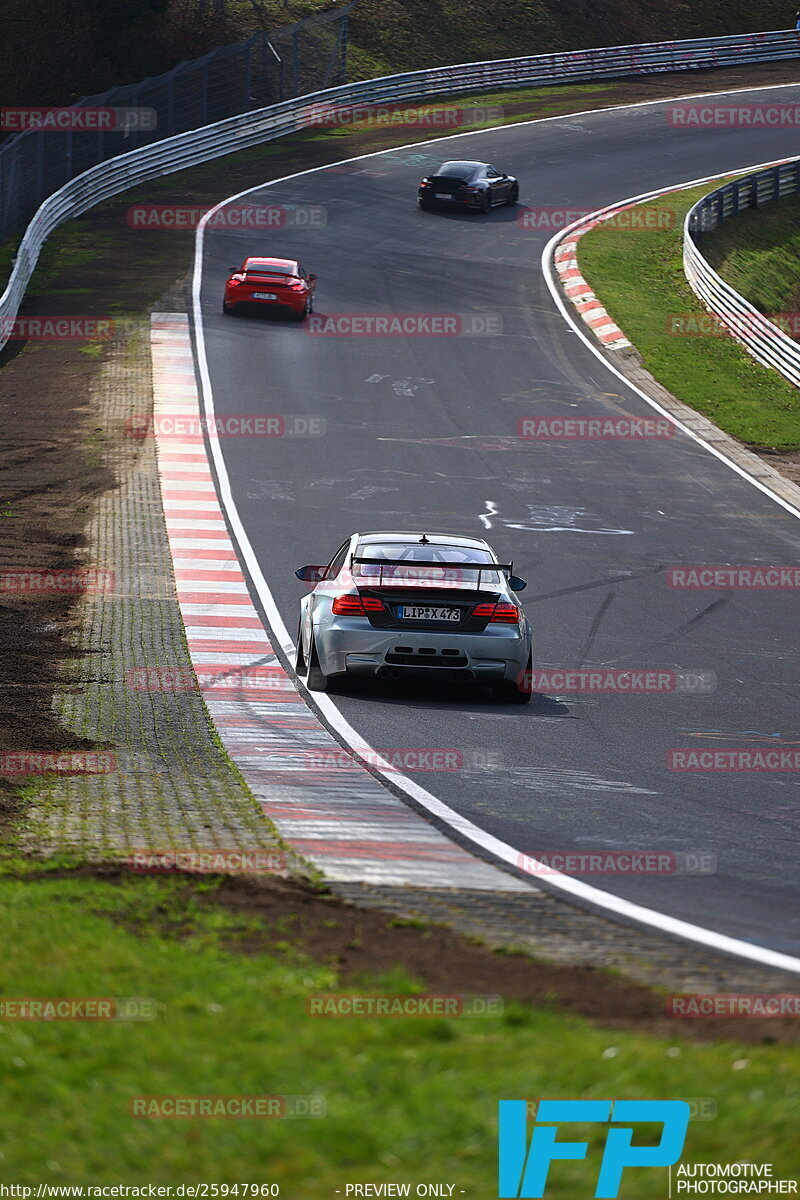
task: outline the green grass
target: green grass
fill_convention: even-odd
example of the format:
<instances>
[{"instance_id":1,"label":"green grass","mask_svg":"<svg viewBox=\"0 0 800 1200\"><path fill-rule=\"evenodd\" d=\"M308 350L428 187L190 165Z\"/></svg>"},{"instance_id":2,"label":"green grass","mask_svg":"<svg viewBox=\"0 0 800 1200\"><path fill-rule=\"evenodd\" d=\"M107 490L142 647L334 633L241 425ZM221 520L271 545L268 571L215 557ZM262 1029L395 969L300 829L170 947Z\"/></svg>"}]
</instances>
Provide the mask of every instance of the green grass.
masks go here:
<instances>
[{"instance_id":1,"label":"green grass","mask_svg":"<svg viewBox=\"0 0 800 1200\"><path fill-rule=\"evenodd\" d=\"M645 367L678 398L742 441L764 448L787 449L800 446L800 393L777 373L760 366L732 339L725 337L685 337L668 332L669 318L674 314L708 315L685 280L682 261L682 227L684 216L693 203L712 188L709 183L697 188L673 193L639 207L676 210L675 228L634 232L598 226L578 242L578 260L583 273L603 304L643 357Z\"/></svg>"},{"instance_id":2,"label":"green grass","mask_svg":"<svg viewBox=\"0 0 800 1200\"><path fill-rule=\"evenodd\" d=\"M346 1181L452 1180L478 1198L495 1195L496 1100L546 1096L713 1097L718 1107L717 1119L691 1124L685 1159L737 1159L744 1145L749 1159L775 1162L777 1174L789 1172L800 1108L800 1048L668 1041L596 1029L579 1019L513 1004L502 1017L475 1019L368 1020L306 1017L306 998L321 989L341 990L333 970L290 954L242 954L223 947L252 932L254 924L210 904L199 908L178 880L132 878L117 884L83 876L33 881L0 880L0 935L3 997L140 996L157 1001L157 1018L146 1022L23 1022L0 1019L3 1120L0 1124L0 1175L15 1182L247 1181L280 1183L284 1196L328 1197ZM148 1120L127 1115L134 1095L317 1095L325 1097L327 1116L309 1120ZM560 1165L548 1194L564 1199L592 1194L600 1134L589 1129L591 1162ZM641 1170L625 1180L625 1200L664 1195L664 1174ZM415 984L396 970L388 978L365 981L365 991L410 992Z\"/></svg>"},{"instance_id":3,"label":"green grass","mask_svg":"<svg viewBox=\"0 0 800 1200\"><path fill-rule=\"evenodd\" d=\"M763 313L770 314L789 311L795 312L800 298L800 197L791 197L756 210L746 211L736 218L730 218L703 240L703 252L718 272Z\"/></svg>"}]
</instances>

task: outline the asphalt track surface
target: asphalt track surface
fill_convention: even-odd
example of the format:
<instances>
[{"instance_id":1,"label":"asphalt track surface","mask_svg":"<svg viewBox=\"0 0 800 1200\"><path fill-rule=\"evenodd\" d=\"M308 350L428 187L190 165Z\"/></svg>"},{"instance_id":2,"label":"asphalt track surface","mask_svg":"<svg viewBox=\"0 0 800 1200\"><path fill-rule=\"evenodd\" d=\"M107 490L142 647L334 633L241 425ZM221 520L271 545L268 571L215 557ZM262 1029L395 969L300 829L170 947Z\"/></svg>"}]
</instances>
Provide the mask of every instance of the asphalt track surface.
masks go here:
<instances>
[{"instance_id":1,"label":"asphalt track surface","mask_svg":"<svg viewBox=\"0 0 800 1200\"><path fill-rule=\"evenodd\" d=\"M530 707L498 706L485 691L356 684L333 700L349 723L374 747L448 747L464 751L464 769L415 776L431 793L483 829L532 857L572 850L650 850L713 854L714 873L586 877L586 881L624 899L788 955L800 951L796 844L800 807L800 779L796 773L679 773L665 769L670 748L789 748L800 745L796 645L800 613L797 592L675 591L666 584L665 568L693 564L792 564L800 561L799 520L682 433L658 442L518 440L517 421L532 416L657 415L604 367L556 311L541 271L540 254L552 231L522 230L514 210L500 207L487 216L417 210L418 178L446 158L480 158L520 177L522 205L593 210L650 190L799 153L797 130L689 130L669 126L665 107L673 101L498 129L328 167L247 194L248 203L325 206L325 227L255 234L209 228L205 234L201 298L203 328L216 413L315 414L327 422L324 437L222 439L221 446L239 514L288 629L294 635L302 587L292 574L299 564L325 562L352 530L419 529L482 535L530 584L521 597L534 628L534 664L706 670L718 677L714 694L535 696ZM487 336L311 336L302 325L263 317L229 318L220 313L225 269L250 252L297 256L318 276L318 314L490 314L502 321L502 332ZM800 101L800 85L736 93L736 101Z\"/></svg>"}]
</instances>

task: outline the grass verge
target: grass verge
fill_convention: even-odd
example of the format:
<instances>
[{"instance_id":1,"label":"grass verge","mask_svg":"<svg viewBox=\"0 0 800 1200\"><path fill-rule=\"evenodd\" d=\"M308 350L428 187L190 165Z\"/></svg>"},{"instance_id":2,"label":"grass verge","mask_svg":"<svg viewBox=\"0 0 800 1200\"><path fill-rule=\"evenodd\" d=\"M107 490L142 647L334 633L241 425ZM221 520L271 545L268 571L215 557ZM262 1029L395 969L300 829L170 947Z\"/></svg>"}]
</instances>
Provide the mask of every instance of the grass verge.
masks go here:
<instances>
[{"instance_id":1,"label":"grass verge","mask_svg":"<svg viewBox=\"0 0 800 1200\"><path fill-rule=\"evenodd\" d=\"M760 366L732 338L713 336L677 336L671 329L674 315L708 315L686 282L682 260L682 227L685 214L695 201L712 189L710 184L672 193L642 205L641 209L675 210L674 227L631 231L598 226L578 242L578 257L582 273L612 317L641 354L645 367L675 396L748 445L768 450L790 450L800 446L800 393L777 373Z\"/></svg>"},{"instance_id":2,"label":"grass verge","mask_svg":"<svg viewBox=\"0 0 800 1200\"><path fill-rule=\"evenodd\" d=\"M746 1130L747 1159L774 1162L776 1175L789 1173L800 1099L800 1046L705 1044L603 1031L576 1017L513 1002L492 1018L350 1019L306 1016L308 996L340 987L336 966L317 963L290 948L291 930L270 932L285 939L272 953L252 948L259 921L201 901L214 883L135 877L116 882L66 876L36 881L0 879L0 927L4 997L141 997L156 1001L156 1017L146 1021L0 1021L0 1061L5 1080L0 1165L3 1178L18 1183L183 1181L277 1183L283 1196L326 1197L352 1181L396 1182L447 1181L477 1197L495 1195L497 1099L544 1096L688 1097L713 1099L718 1115L691 1123L686 1160L738 1159ZM130 1115L132 1096L275 1095L322 1097L327 1115L316 1119L149 1119ZM550 1190L556 1198L592 1194L603 1132L587 1128L574 1133L591 1141L587 1163L558 1164ZM405 994L420 987L404 970L394 969L345 990ZM627 1174L624 1194L631 1200L665 1194L664 1173L642 1170Z\"/></svg>"},{"instance_id":3,"label":"grass verge","mask_svg":"<svg viewBox=\"0 0 800 1200\"><path fill-rule=\"evenodd\" d=\"M764 314L796 313L800 304L800 197L791 197L756 210L749 210L724 222L716 231L704 237L703 252L714 269Z\"/></svg>"}]
</instances>

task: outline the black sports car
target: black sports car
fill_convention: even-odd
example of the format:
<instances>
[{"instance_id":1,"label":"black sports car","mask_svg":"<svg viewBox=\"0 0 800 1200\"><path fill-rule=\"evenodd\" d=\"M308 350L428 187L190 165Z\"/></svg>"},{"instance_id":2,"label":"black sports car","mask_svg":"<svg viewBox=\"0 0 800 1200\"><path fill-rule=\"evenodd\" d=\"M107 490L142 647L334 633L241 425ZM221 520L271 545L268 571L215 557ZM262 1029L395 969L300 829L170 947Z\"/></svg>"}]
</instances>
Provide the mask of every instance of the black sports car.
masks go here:
<instances>
[{"instance_id":1,"label":"black sports car","mask_svg":"<svg viewBox=\"0 0 800 1200\"><path fill-rule=\"evenodd\" d=\"M492 206L502 204L515 205L519 198L519 184L516 178L498 171L489 164L472 161L447 161L436 172L422 180L418 192L419 206L425 210L440 206L453 206L487 212Z\"/></svg>"}]
</instances>

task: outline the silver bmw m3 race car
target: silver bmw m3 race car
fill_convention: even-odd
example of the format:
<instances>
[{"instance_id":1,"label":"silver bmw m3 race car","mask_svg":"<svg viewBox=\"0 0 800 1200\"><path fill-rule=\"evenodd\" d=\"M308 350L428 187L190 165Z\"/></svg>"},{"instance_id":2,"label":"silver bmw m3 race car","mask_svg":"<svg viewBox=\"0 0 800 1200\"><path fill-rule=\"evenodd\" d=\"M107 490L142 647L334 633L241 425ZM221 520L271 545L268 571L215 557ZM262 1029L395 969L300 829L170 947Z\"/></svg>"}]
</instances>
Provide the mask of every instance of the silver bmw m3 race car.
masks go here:
<instances>
[{"instance_id":1,"label":"silver bmw m3 race car","mask_svg":"<svg viewBox=\"0 0 800 1200\"><path fill-rule=\"evenodd\" d=\"M526 704L531 697L532 629L515 595L527 585L513 574L513 563L501 563L484 540L434 533L374 532L354 534L341 546L327 566L306 566L295 571L299 579L316 586L302 599L296 651L296 670L312 691L328 691L339 681L357 675L399 680L413 675L490 686L498 700Z\"/></svg>"}]
</instances>

